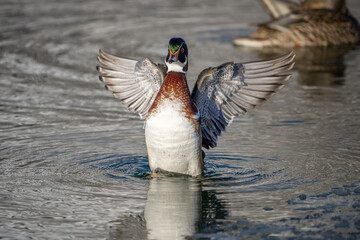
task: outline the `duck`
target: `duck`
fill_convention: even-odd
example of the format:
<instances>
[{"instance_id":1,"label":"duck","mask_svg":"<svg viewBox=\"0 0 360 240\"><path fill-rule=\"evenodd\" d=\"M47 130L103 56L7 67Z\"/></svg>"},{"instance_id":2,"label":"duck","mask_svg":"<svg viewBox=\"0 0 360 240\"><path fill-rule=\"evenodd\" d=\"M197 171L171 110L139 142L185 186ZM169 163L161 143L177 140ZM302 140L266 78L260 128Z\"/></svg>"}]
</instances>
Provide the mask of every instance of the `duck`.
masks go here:
<instances>
[{"instance_id":1,"label":"duck","mask_svg":"<svg viewBox=\"0 0 360 240\"><path fill-rule=\"evenodd\" d=\"M236 116L244 114L249 110L262 103L275 94L292 76L287 72L293 68L295 55L291 52L274 59L241 63L227 62L215 67L206 68L199 74L193 89L190 93L186 77L189 65L187 44L182 38L174 37L169 40L168 49L164 64L160 63L155 63L148 58L137 60L129 58L118 57L100 49L97 58L100 63L97 67L99 78L106 88L130 110L139 115L144 121L146 147L149 165L152 173L174 173L196 177L202 175L204 168L204 160L205 154L203 148L208 149L216 147L219 136L231 123Z\"/></svg>"},{"instance_id":2,"label":"duck","mask_svg":"<svg viewBox=\"0 0 360 240\"><path fill-rule=\"evenodd\" d=\"M257 29L247 38L238 38L233 41L234 46L241 46L258 48L275 47L291 48L306 47L328 47L349 44L357 44L360 39L360 28L357 20L351 14L347 8L345 0L303 0L299 3L283 0L263 0L261 1L272 17L272 20L258 25Z\"/></svg>"}]
</instances>

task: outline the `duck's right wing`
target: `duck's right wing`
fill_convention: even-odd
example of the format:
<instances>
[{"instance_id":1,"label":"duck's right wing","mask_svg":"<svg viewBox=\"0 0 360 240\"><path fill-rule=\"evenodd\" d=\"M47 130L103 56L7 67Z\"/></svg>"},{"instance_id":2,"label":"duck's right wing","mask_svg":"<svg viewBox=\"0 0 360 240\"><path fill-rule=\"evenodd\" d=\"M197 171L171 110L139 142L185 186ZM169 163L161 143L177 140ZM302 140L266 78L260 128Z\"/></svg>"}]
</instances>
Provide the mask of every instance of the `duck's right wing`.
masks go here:
<instances>
[{"instance_id":1,"label":"duck's right wing","mask_svg":"<svg viewBox=\"0 0 360 240\"><path fill-rule=\"evenodd\" d=\"M117 98L131 110L139 114L141 118L145 117L151 106L164 80L166 73L166 67L162 64L156 64L146 58L139 61L130 59L117 57L108 53L101 49L100 50L97 59L104 66L97 66L97 69L100 74L99 78L105 85L106 89L112 92L115 98Z\"/></svg>"}]
</instances>

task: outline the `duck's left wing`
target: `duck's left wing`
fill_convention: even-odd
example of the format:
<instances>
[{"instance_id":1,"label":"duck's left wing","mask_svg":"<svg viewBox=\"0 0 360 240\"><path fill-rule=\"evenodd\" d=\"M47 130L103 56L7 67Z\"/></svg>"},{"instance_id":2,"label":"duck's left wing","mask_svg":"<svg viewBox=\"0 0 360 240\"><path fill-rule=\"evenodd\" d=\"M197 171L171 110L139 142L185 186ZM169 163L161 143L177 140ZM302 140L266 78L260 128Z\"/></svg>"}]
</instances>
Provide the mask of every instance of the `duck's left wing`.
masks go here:
<instances>
[{"instance_id":1,"label":"duck's left wing","mask_svg":"<svg viewBox=\"0 0 360 240\"><path fill-rule=\"evenodd\" d=\"M226 63L214 68L213 67L203 70L199 76L192 92L192 97L198 108L201 118L202 144L204 148L215 147L217 143L217 138L226 127L232 122L233 118L241 113L245 114L249 110L262 103L267 99L274 95L276 91L283 87L284 83L292 76L284 73L292 69L294 62L295 54L292 52L278 58L270 60L244 63Z\"/></svg>"}]
</instances>

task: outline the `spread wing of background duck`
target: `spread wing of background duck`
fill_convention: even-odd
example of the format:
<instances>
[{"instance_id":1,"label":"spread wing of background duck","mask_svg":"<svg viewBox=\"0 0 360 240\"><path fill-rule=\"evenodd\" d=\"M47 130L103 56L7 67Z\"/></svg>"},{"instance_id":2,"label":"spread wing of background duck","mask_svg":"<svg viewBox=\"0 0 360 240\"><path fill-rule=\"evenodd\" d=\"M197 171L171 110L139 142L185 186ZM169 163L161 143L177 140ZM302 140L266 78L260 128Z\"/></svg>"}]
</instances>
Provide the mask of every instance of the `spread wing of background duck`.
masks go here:
<instances>
[{"instance_id":1,"label":"spread wing of background duck","mask_svg":"<svg viewBox=\"0 0 360 240\"><path fill-rule=\"evenodd\" d=\"M262 0L261 2L269 13L273 19L265 23L259 24L255 32L251 34L249 38L239 38L234 40L233 43L238 46L255 47L297 47L320 46L324 47L345 44L351 44L359 42L360 38L360 28L357 21L346 7L346 0L303 0L298 4L292 1L280 0Z\"/></svg>"},{"instance_id":2,"label":"spread wing of background duck","mask_svg":"<svg viewBox=\"0 0 360 240\"><path fill-rule=\"evenodd\" d=\"M104 66L97 66L98 70L101 74L99 78L105 85L108 90L131 110L135 112L145 119L145 135L150 167L153 171L159 170L197 176L203 172L203 154L201 147L209 149L216 146L218 137L232 121L234 117L245 113L274 95L290 77L286 72L293 68L295 55L291 53L271 60L243 63L228 62L216 67L211 67L203 70L199 75L191 95L187 85L186 76L188 65L186 42L180 38L172 38L169 43L168 55L166 59L166 66L162 64L156 64L146 58L138 61L114 56L101 50L97 60Z\"/></svg>"}]
</instances>

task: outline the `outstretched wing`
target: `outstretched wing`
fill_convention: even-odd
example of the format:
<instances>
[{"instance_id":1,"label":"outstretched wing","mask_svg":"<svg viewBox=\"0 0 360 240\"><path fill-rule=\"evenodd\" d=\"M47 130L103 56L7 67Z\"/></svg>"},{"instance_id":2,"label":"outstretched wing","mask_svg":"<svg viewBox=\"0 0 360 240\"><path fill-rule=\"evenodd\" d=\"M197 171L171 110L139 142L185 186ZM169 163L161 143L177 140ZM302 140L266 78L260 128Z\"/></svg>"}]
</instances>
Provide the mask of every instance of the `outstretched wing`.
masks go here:
<instances>
[{"instance_id":1,"label":"outstretched wing","mask_svg":"<svg viewBox=\"0 0 360 240\"><path fill-rule=\"evenodd\" d=\"M105 85L106 89L112 92L115 98L117 98L131 110L139 114L141 118L145 117L162 85L167 70L163 64L155 64L150 60L146 58L139 61L114 56L100 49L97 59L104 66L97 66L97 69L100 74L99 78Z\"/></svg>"},{"instance_id":2,"label":"outstretched wing","mask_svg":"<svg viewBox=\"0 0 360 240\"><path fill-rule=\"evenodd\" d=\"M233 118L241 113L244 114L249 110L262 103L275 94L276 91L283 87L284 83L292 76L288 74L284 74L284 72L291 70L294 64L295 53L291 53L272 60L260 61L245 63L226 63L214 68L208 68L202 71L199 76L192 92L192 98L198 107L201 118L202 144L204 148L215 147L217 143L217 138L226 127L232 122Z\"/></svg>"}]
</instances>

